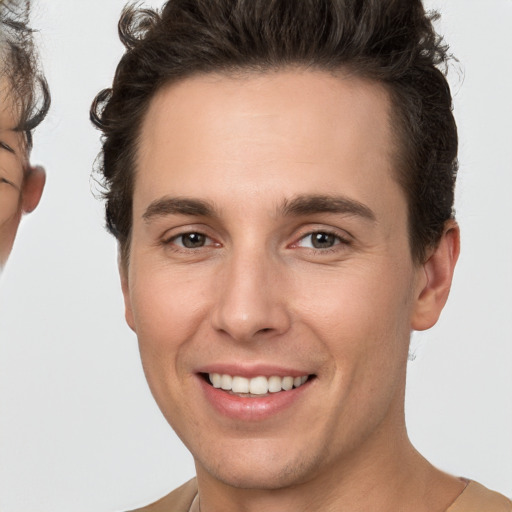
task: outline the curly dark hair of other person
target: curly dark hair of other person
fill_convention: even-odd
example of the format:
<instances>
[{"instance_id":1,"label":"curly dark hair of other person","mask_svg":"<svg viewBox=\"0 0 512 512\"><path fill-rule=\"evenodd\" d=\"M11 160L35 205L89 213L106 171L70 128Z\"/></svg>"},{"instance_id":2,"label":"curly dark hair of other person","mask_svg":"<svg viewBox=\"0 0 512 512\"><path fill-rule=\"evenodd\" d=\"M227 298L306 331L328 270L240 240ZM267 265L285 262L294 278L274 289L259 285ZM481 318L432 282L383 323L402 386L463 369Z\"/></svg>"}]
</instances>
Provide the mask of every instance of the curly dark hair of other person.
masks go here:
<instances>
[{"instance_id":1,"label":"curly dark hair of other person","mask_svg":"<svg viewBox=\"0 0 512 512\"><path fill-rule=\"evenodd\" d=\"M16 130L25 132L29 150L32 146L32 131L45 117L49 109L51 100L47 82L41 71L38 60L33 38L33 30L29 28L28 23L30 0L2 0L0 4L0 76L4 85L2 100L10 99L16 110L18 122Z\"/></svg>"},{"instance_id":2,"label":"curly dark hair of other person","mask_svg":"<svg viewBox=\"0 0 512 512\"><path fill-rule=\"evenodd\" d=\"M396 177L407 198L411 253L415 261L424 262L429 248L435 247L443 232L446 221L453 217L454 186L458 167L457 156L458 136L452 109L452 98L445 74L450 58L448 48L432 26L438 14L425 12L421 0L274 0L169 0L160 11L126 6L119 23L119 36L127 50L118 65L112 87L99 92L91 108L91 120L102 132L102 150L97 161L97 171L104 189L107 228L118 238L124 263L128 264L131 227L135 161L139 131L150 101L162 86L201 73L262 73L291 67L354 75L382 84L388 91L391 102L390 124L393 128Z\"/></svg>"}]
</instances>

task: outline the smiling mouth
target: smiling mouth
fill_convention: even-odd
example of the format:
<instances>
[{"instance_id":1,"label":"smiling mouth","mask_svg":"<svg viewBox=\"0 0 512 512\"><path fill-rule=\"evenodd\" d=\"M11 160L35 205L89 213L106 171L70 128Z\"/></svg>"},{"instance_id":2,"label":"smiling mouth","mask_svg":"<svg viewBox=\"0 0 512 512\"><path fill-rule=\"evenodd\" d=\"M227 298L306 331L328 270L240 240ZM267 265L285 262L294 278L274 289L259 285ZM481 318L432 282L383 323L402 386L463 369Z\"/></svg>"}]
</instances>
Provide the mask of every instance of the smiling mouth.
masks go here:
<instances>
[{"instance_id":1,"label":"smiling mouth","mask_svg":"<svg viewBox=\"0 0 512 512\"><path fill-rule=\"evenodd\" d=\"M315 375L306 375L294 377L290 376L281 377L279 376L272 376L268 377L262 376L247 378L240 376L234 376L226 374L213 373L203 374L204 379L215 388L226 392L230 394L242 397L256 398L287 391L300 387L313 378Z\"/></svg>"}]
</instances>

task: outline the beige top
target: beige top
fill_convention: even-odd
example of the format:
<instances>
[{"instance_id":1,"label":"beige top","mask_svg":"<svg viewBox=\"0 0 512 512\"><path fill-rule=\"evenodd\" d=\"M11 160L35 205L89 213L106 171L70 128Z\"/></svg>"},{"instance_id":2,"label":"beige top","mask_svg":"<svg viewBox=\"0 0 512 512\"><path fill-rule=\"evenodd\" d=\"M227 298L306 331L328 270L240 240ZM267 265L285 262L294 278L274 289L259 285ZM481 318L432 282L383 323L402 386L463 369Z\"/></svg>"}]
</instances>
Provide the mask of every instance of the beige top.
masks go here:
<instances>
[{"instance_id":1,"label":"beige top","mask_svg":"<svg viewBox=\"0 0 512 512\"><path fill-rule=\"evenodd\" d=\"M446 512L512 512L512 502L504 496L496 492L491 491L477 482L471 481L452 505L448 508Z\"/></svg>"},{"instance_id":2,"label":"beige top","mask_svg":"<svg viewBox=\"0 0 512 512\"><path fill-rule=\"evenodd\" d=\"M512 512L512 502L504 496L488 489L474 481L470 481L464 490L452 505L448 508L446 512ZM158 501L152 504L131 512L188 512L197 493L197 484L195 478L186 483Z\"/></svg>"}]
</instances>

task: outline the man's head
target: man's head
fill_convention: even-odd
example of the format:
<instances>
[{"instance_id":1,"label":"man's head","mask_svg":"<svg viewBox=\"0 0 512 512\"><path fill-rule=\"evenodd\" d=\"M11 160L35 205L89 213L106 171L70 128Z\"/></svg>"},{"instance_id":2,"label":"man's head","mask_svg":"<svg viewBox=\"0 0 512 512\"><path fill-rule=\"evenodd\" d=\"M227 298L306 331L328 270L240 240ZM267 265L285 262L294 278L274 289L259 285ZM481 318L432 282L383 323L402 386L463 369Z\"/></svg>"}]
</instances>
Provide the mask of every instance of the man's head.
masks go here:
<instances>
[{"instance_id":1,"label":"man's head","mask_svg":"<svg viewBox=\"0 0 512 512\"><path fill-rule=\"evenodd\" d=\"M24 1L3 0L0 4L0 268L5 263L12 247L22 213L32 211L38 204L44 185L45 177L44 170L39 167L31 167L29 163L29 154L32 143L32 130L42 121L48 110L50 101L47 85L43 77L39 74L31 31L27 25L29 10L29 3Z\"/></svg>"},{"instance_id":2,"label":"man's head","mask_svg":"<svg viewBox=\"0 0 512 512\"><path fill-rule=\"evenodd\" d=\"M458 252L458 231L452 216L456 139L449 92L443 75L434 66L446 57L419 2L375 2L212 0L168 2L161 13L125 11L120 32L129 49L118 68L113 89L101 92L93 108L93 120L104 130L103 169L107 190L107 221L123 249L121 271L127 321L138 336L142 361L149 385L164 415L194 455L199 478L244 488L273 489L320 480L327 484L353 468L378 472L399 452L406 437L403 415L405 372L410 331L432 327L446 301Z\"/></svg>"},{"instance_id":3,"label":"man's head","mask_svg":"<svg viewBox=\"0 0 512 512\"><path fill-rule=\"evenodd\" d=\"M168 2L160 15L152 11L127 9L120 22L120 33L127 50L118 67L113 87L99 93L91 113L93 121L104 133L102 170L106 187L107 226L118 239L124 256L128 255L132 217L132 199L138 138L144 117L154 95L162 86L202 73L223 73L227 75L268 72L293 67L336 73L341 72L382 84L391 98L390 121L393 128L394 172L407 197L411 251L416 261L423 261L430 247L434 247L442 233L444 222L452 217L453 194L457 165L457 132L451 109L451 96L445 77L437 67L447 64L447 50L431 26L432 17L426 16L420 0L395 0L388 2L373 0L310 0L302 2L277 1L197 0L191 2L179 0Z\"/></svg>"}]
</instances>

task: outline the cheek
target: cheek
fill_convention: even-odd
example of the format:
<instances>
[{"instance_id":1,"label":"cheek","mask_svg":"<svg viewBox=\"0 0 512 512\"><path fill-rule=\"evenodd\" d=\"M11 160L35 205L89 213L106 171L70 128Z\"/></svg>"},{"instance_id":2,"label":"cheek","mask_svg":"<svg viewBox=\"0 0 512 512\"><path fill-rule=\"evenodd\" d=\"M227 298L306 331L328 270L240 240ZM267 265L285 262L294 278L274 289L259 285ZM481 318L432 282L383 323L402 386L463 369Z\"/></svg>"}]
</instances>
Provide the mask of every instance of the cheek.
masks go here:
<instances>
[{"instance_id":1,"label":"cheek","mask_svg":"<svg viewBox=\"0 0 512 512\"><path fill-rule=\"evenodd\" d=\"M298 298L295 302L298 310L303 311L311 320L322 328L331 328L334 332L352 331L357 332L367 330L379 332L388 325L405 320L410 315L412 295L411 274L408 270L398 271L390 271L383 266L371 262L367 265L353 265L322 272L300 274L294 279L295 289L289 293Z\"/></svg>"},{"instance_id":2,"label":"cheek","mask_svg":"<svg viewBox=\"0 0 512 512\"><path fill-rule=\"evenodd\" d=\"M0 187L4 187L0 191L0 228L7 229L7 226L11 226L16 220L19 222L22 213L21 202L21 196L14 188L7 188L7 186L0 183Z\"/></svg>"},{"instance_id":3,"label":"cheek","mask_svg":"<svg viewBox=\"0 0 512 512\"><path fill-rule=\"evenodd\" d=\"M337 269L322 276L305 275L297 284L297 289L293 292L295 296L300 298L296 305L302 320L323 344L324 348L339 367L343 379L357 378L357 373L365 377L385 373L400 367L403 359L407 357L410 329L410 317L412 306L412 294L408 271L398 272L386 271L383 265L374 264L367 266L353 266L349 269ZM374 378L369 378L366 382L370 384Z\"/></svg>"},{"instance_id":4,"label":"cheek","mask_svg":"<svg viewBox=\"0 0 512 512\"><path fill-rule=\"evenodd\" d=\"M297 305L302 312L302 320L308 329L321 344L321 349L329 355L330 368L327 374L327 393L332 396L324 401L329 404L324 416L333 420L327 427L338 433L341 444L355 442L378 425L391 411L395 411L402 399L410 333L408 305L410 301L407 281L396 275L391 279L382 279L382 272L369 272L352 268L350 272L337 271L335 276L324 280L316 278L316 287L306 280L302 284L310 291L301 295L302 299Z\"/></svg>"},{"instance_id":5,"label":"cheek","mask_svg":"<svg viewBox=\"0 0 512 512\"><path fill-rule=\"evenodd\" d=\"M141 357L145 370L157 373L165 372L167 377L171 377L171 369L178 373L180 353L195 334L205 312L206 293L203 279L188 272L178 272L163 268L156 268L149 265L141 265L130 277L130 299L136 332L139 342Z\"/></svg>"},{"instance_id":6,"label":"cheek","mask_svg":"<svg viewBox=\"0 0 512 512\"><path fill-rule=\"evenodd\" d=\"M7 209L0 207L0 229L0 265L3 265L7 259L12 248L17 231L21 218L21 209L16 210L16 205L13 210L6 211Z\"/></svg>"}]
</instances>

